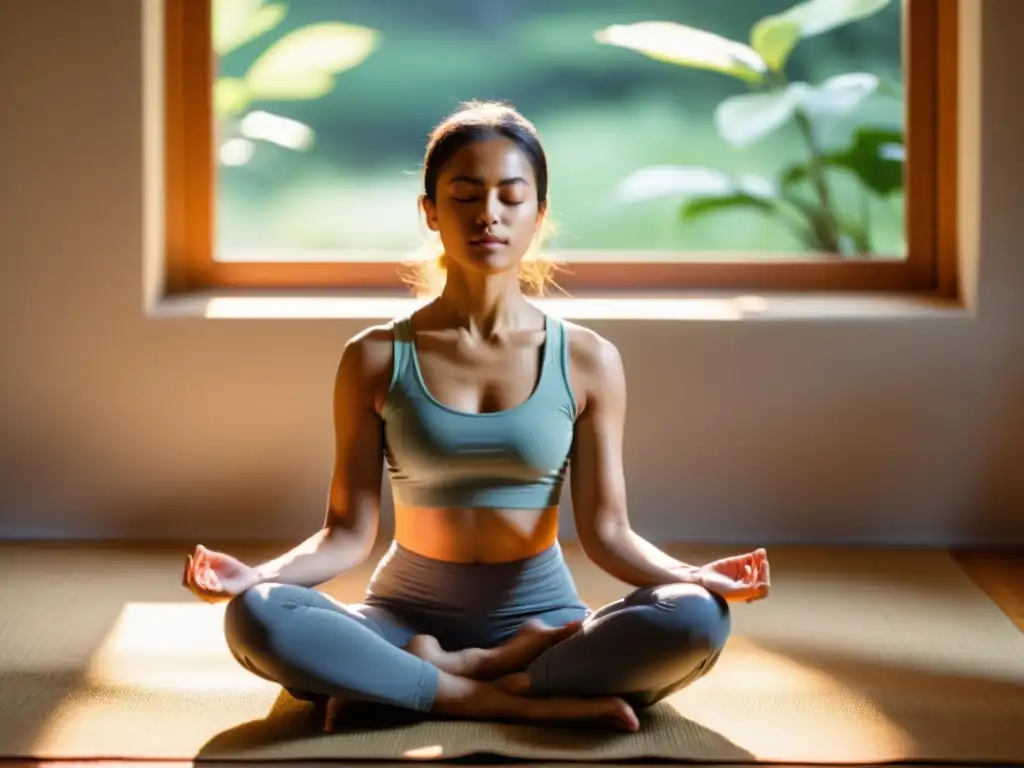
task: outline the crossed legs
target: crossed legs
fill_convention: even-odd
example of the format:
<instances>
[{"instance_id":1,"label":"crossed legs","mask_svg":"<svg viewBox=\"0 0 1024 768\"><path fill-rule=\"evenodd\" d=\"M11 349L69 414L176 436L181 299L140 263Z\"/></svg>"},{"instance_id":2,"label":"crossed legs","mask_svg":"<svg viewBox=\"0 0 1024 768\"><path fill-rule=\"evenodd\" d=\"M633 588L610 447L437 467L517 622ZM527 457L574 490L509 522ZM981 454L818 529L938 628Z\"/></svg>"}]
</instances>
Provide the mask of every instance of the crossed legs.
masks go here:
<instances>
[{"instance_id":1,"label":"crossed legs","mask_svg":"<svg viewBox=\"0 0 1024 768\"><path fill-rule=\"evenodd\" d=\"M377 702L417 711L475 717L524 717L576 719L612 718L632 724L626 701L634 707L647 707L705 674L714 664L730 632L730 613L725 601L702 588L684 583L641 589L590 614L575 633L528 659L546 641L539 631L531 640L529 631L512 640L527 666L489 683L464 677L476 663L478 673L497 658L509 663L508 649L465 649L450 654L379 609L345 605L314 589L280 584L263 584L246 591L227 604L225 630L230 650L243 667L303 698L321 697ZM542 614L534 618L546 623L564 623L564 617L553 618Z\"/></svg>"}]
</instances>

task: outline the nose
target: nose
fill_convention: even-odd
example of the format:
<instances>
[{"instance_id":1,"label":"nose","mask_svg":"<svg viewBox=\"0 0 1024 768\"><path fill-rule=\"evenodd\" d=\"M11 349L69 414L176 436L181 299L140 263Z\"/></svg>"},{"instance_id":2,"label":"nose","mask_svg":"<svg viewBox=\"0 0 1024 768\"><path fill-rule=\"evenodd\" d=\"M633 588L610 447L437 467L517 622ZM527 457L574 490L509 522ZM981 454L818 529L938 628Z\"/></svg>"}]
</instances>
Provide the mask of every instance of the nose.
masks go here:
<instances>
[{"instance_id":1,"label":"nose","mask_svg":"<svg viewBox=\"0 0 1024 768\"><path fill-rule=\"evenodd\" d=\"M485 201L479 212L478 217L479 223L485 226L491 226L499 222L500 202L495 195L489 195L485 197Z\"/></svg>"}]
</instances>

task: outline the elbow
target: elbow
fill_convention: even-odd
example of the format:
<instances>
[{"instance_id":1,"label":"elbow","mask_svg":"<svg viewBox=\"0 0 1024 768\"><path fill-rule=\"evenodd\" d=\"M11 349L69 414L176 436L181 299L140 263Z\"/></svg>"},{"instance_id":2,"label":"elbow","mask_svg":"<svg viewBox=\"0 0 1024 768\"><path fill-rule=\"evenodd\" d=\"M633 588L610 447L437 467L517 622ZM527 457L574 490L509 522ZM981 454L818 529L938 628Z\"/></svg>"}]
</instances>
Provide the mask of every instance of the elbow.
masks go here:
<instances>
[{"instance_id":1,"label":"elbow","mask_svg":"<svg viewBox=\"0 0 1024 768\"><path fill-rule=\"evenodd\" d=\"M597 565L601 567L612 567L620 559L618 555L619 546L628 536L629 530L628 525L616 516L598 516L593 525L581 527L577 533L581 548L586 556Z\"/></svg>"},{"instance_id":2,"label":"elbow","mask_svg":"<svg viewBox=\"0 0 1024 768\"><path fill-rule=\"evenodd\" d=\"M350 519L331 518L325 526L324 544L329 547L340 549L348 555L347 559L357 557L361 560L369 556L377 542L379 525L377 515L357 515Z\"/></svg>"}]
</instances>

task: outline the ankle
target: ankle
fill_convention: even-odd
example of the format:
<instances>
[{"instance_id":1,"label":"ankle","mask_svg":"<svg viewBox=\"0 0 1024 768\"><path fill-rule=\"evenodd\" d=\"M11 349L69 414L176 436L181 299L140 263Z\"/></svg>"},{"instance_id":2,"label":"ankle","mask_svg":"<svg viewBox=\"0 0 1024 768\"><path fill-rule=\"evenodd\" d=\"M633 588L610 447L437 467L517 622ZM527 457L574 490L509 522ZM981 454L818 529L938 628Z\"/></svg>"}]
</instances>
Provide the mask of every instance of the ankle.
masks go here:
<instances>
[{"instance_id":1,"label":"ankle","mask_svg":"<svg viewBox=\"0 0 1024 768\"><path fill-rule=\"evenodd\" d=\"M455 664L459 675L476 680L487 680L494 676L489 672L495 655L491 649L469 648L458 652L452 655L457 658Z\"/></svg>"},{"instance_id":2,"label":"ankle","mask_svg":"<svg viewBox=\"0 0 1024 768\"><path fill-rule=\"evenodd\" d=\"M495 680L494 683L497 687L511 694L519 696L531 696L530 690L531 684L528 672L518 672L516 673L508 674Z\"/></svg>"},{"instance_id":3,"label":"ankle","mask_svg":"<svg viewBox=\"0 0 1024 768\"><path fill-rule=\"evenodd\" d=\"M438 683L432 710L435 714L458 716L472 715L481 699L485 696L487 687L492 684L440 670L438 676Z\"/></svg>"}]
</instances>

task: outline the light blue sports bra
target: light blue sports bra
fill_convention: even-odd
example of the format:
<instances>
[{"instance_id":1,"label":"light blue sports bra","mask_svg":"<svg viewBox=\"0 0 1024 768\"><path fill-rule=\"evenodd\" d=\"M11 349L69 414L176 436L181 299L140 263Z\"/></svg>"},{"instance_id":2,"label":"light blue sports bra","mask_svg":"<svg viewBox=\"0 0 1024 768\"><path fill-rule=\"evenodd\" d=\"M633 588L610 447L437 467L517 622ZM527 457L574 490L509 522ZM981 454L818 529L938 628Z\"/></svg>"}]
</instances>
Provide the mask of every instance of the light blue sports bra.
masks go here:
<instances>
[{"instance_id":1,"label":"light blue sports bra","mask_svg":"<svg viewBox=\"0 0 1024 768\"><path fill-rule=\"evenodd\" d=\"M394 359L390 387L383 408L385 458L395 502L415 507L541 509L559 504L578 407L569 382L566 331L561 319L545 316L546 336L537 386L526 401L508 410L477 414L457 410L440 403L427 390L417 358L409 317L393 321Z\"/></svg>"}]
</instances>

